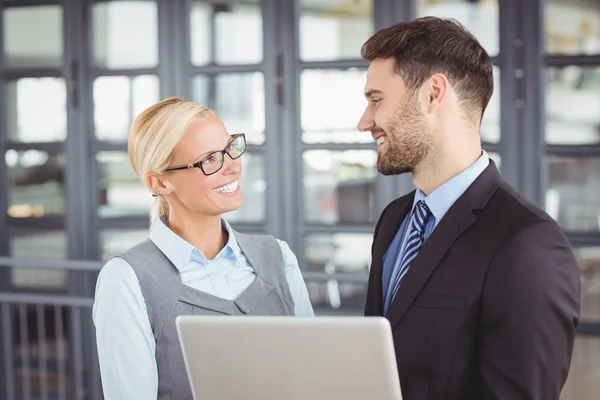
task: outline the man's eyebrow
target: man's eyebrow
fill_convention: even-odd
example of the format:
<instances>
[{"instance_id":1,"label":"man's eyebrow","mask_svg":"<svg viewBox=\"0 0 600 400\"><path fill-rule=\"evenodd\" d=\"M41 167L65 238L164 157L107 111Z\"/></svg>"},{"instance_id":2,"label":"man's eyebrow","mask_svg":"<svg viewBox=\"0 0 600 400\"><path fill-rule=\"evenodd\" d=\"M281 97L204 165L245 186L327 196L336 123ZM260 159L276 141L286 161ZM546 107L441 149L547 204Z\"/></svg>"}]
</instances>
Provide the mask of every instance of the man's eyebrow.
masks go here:
<instances>
[{"instance_id":1,"label":"man's eyebrow","mask_svg":"<svg viewBox=\"0 0 600 400\"><path fill-rule=\"evenodd\" d=\"M380 90L375 89L371 89L365 92L365 96L366 98L370 98L374 96L373 95L377 94L381 94L384 93Z\"/></svg>"}]
</instances>

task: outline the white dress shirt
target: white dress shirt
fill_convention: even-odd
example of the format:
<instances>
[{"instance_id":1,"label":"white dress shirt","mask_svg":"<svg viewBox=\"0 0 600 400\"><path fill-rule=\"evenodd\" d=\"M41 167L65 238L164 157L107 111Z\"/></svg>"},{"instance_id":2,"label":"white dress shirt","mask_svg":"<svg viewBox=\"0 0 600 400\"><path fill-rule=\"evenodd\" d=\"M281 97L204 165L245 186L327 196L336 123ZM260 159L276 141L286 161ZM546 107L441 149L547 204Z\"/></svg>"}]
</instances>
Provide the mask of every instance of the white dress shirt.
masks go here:
<instances>
[{"instance_id":1,"label":"white dress shirt","mask_svg":"<svg viewBox=\"0 0 600 400\"><path fill-rule=\"evenodd\" d=\"M106 399L157 399L158 377L155 355L155 341L138 279L132 267L121 258L113 258L104 265L98 277L93 312L93 319L96 329L97 345L104 395ZM204 292L232 301L247 288L255 278L255 272L240 249L228 223L223 219L223 225L229 233L228 243L213 260L209 260L198 250L175 233L159 220L150 232L150 240L160 249L179 271L183 284ZM295 304L295 316L314 316L307 289L299 268L297 258L284 241L278 240L283 254L286 278Z\"/></svg>"}]
</instances>

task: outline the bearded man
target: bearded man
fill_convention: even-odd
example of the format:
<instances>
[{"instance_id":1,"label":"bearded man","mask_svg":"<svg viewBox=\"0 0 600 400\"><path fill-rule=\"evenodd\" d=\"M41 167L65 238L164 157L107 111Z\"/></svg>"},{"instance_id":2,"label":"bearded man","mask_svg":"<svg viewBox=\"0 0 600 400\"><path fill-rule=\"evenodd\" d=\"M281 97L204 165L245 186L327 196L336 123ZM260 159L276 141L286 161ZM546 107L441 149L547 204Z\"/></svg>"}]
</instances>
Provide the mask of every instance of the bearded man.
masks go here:
<instances>
[{"instance_id":1,"label":"bearded man","mask_svg":"<svg viewBox=\"0 0 600 400\"><path fill-rule=\"evenodd\" d=\"M481 148L480 127L482 117L493 91L493 67L491 59L474 36L456 21L427 17L407 22L403 22L377 32L362 46L362 56L370 62L365 89L368 105L358 125L359 130L371 133L378 146L378 171L386 176L411 172L416 190L394 201L385 208L375 228L365 316L386 316L392 328L399 375L404 400L520 400L558 400L569 371L580 310L581 283L577 263L566 236L552 218L525 199L503 180L495 164Z\"/></svg>"}]
</instances>

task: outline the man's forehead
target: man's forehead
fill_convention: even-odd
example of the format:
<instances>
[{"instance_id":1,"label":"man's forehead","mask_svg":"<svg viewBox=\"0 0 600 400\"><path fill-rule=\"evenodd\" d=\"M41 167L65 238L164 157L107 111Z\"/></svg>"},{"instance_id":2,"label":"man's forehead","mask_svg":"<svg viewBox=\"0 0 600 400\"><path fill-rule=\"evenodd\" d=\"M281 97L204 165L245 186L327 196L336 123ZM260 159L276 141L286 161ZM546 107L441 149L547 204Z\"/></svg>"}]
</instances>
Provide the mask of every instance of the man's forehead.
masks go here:
<instances>
[{"instance_id":1,"label":"man's forehead","mask_svg":"<svg viewBox=\"0 0 600 400\"><path fill-rule=\"evenodd\" d=\"M373 94L382 92L391 85L397 86L398 85L402 85L403 81L401 77L394 71L395 63L393 57L388 59L376 59L371 62L367 72L367 78L365 86L365 95L368 96Z\"/></svg>"},{"instance_id":2,"label":"man's forehead","mask_svg":"<svg viewBox=\"0 0 600 400\"><path fill-rule=\"evenodd\" d=\"M377 58L372 61L371 62L368 69L368 75L375 75L373 74L382 75L386 75L390 76L394 74L395 60L392 56L391 58Z\"/></svg>"}]
</instances>

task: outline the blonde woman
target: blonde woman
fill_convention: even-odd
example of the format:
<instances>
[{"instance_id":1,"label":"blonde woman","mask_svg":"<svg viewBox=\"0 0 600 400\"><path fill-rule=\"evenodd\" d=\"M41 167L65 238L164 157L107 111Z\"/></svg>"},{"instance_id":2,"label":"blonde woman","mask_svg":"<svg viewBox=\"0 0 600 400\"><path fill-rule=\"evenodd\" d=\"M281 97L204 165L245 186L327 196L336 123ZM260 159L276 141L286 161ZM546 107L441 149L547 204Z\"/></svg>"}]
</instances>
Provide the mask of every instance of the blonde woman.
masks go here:
<instances>
[{"instance_id":1,"label":"blonde woman","mask_svg":"<svg viewBox=\"0 0 600 400\"><path fill-rule=\"evenodd\" d=\"M242 155L246 149L245 135L229 134L221 120L210 110L199 104L177 98L168 98L150 107L140 114L132 124L128 149L133 169L157 200L151 214L151 230L147 240L109 261L101 270L97 284L93 312L104 395L108 399L192 399L175 325L175 317L185 314L205 314L237 315L248 314L314 316L313 311L296 258L286 243L270 236L244 235L234 231L221 214L240 208L244 202L240 186L242 170Z\"/></svg>"}]
</instances>

